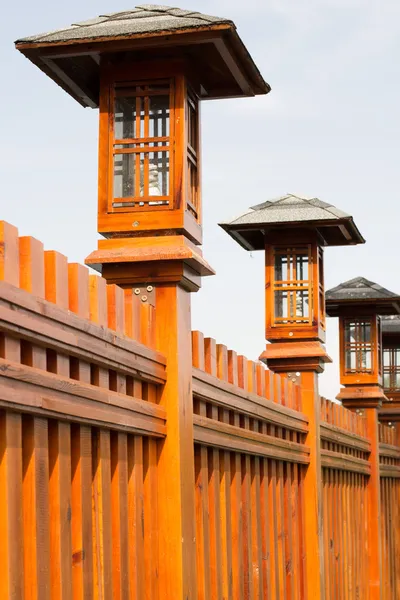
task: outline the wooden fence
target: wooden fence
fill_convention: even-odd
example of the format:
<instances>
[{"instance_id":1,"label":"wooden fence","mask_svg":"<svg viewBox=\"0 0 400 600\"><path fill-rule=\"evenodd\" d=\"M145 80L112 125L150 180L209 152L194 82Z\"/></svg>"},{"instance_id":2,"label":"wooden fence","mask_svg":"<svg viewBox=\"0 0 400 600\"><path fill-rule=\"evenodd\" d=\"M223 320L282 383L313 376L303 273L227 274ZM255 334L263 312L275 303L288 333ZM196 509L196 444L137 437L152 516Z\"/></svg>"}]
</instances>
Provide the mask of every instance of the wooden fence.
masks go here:
<instances>
[{"instance_id":1,"label":"wooden fence","mask_svg":"<svg viewBox=\"0 0 400 600\"><path fill-rule=\"evenodd\" d=\"M379 425L379 456L375 456L365 417L322 398L311 414L306 389L297 376L276 375L197 332L192 332L192 363L184 393L190 395L184 430L171 417L171 404L164 401L163 390L173 383L174 366L160 349L158 301L151 286L122 290L55 252L44 251L41 243L31 237L19 237L15 228L5 223L0 224L0 562L0 599L196 600L320 600L400 600L400 578L397 573L400 555L400 451L396 429ZM178 554L166 555L166 543L179 524L164 517L181 459L178 452L169 454L170 466L163 458L168 438L180 440L184 433L187 453L182 469L182 496L196 541L189 544L184 524L182 569L190 571L183 576L177 572ZM373 594L370 587L370 484L375 460L380 462L380 539L382 555L381 597ZM321 511L319 531L309 528L309 515ZM179 578L186 593L172 592ZM310 432L317 432L317 446L309 444ZM319 467L315 480L311 465ZM180 326L191 327L187 317ZM320 496L309 495L314 486Z\"/></svg>"},{"instance_id":2,"label":"wooden fence","mask_svg":"<svg viewBox=\"0 0 400 600\"><path fill-rule=\"evenodd\" d=\"M2 262L0 272L0 373L0 457L0 597L17 599L96 598L128 598L157 598L158 549L157 542L157 440L165 435L165 410L157 404L157 389L166 380L165 359L154 347L153 309L130 290L124 291L89 273L85 267L68 263L65 257L56 252L44 252L41 242L29 237L18 238L17 229L3 223L0 230L2 241Z\"/></svg>"},{"instance_id":3,"label":"wooden fence","mask_svg":"<svg viewBox=\"0 0 400 600\"><path fill-rule=\"evenodd\" d=\"M367 486L370 469L368 458L371 446L366 436L366 423L362 417L326 399L321 399L321 454L323 489L324 557L325 563L325 600L334 600L338 598L360 599L369 597L368 586L368 572L366 525L368 521L367 510Z\"/></svg>"},{"instance_id":4,"label":"wooden fence","mask_svg":"<svg viewBox=\"0 0 400 600\"><path fill-rule=\"evenodd\" d=\"M303 440L308 430L306 417L300 412L299 389L288 380L264 370L263 366L247 360L199 333L193 332L193 351L194 371L193 376L196 501L198 598L305 598L304 558L305 554L303 525L304 495L302 489L303 470L309 459Z\"/></svg>"}]
</instances>

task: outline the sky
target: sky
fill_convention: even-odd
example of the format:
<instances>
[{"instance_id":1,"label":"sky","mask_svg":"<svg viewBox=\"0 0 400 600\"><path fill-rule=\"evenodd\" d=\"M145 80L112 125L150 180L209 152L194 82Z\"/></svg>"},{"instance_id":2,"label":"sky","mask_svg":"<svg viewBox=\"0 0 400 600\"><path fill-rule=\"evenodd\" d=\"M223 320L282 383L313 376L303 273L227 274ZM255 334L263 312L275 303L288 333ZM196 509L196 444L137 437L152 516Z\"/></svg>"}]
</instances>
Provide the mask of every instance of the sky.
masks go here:
<instances>
[{"instance_id":1,"label":"sky","mask_svg":"<svg viewBox=\"0 0 400 600\"><path fill-rule=\"evenodd\" d=\"M400 274L398 269L400 104L400 2L393 0L180 0L179 7L233 19L240 35L272 90L267 96L202 103L202 160L204 221L203 257L218 271L215 277L203 278L203 288L192 297L192 327L254 360L264 350L264 273L262 252L250 254L237 245L217 224L244 212L249 206L290 193L320 198L351 214L368 243L363 246L325 249L325 289L356 276L364 276L400 294ZM21 235L32 235L44 242L46 249L59 250L73 261L81 262L96 248L98 112L78 104L14 48L14 39L58 28L108 12L133 8L124 0L94 0L60 2L21 0L4 5L0 25L0 66L2 77L0 100L0 218L18 226ZM326 347L333 362L320 377L320 393L332 400L339 390L338 363L338 320L328 319Z\"/></svg>"}]
</instances>

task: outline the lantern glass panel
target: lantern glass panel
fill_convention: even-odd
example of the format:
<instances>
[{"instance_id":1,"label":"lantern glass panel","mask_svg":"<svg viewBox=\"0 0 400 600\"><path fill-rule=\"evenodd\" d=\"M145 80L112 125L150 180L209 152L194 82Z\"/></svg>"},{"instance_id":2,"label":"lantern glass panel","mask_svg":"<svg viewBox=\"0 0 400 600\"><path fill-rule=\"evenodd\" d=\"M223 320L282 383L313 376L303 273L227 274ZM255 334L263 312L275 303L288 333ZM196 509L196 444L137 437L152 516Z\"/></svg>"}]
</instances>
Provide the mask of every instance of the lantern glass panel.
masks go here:
<instances>
[{"instance_id":1,"label":"lantern glass panel","mask_svg":"<svg viewBox=\"0 0 400 600\"><path fill-rule=\"evenodd\" d=\"M363 319L349 319L345 321L345 365L346 373L372 373L372 363L373 345L371 335L371 321Z\"/></svg>"},{"instance_id":2,"label":"lantern glass panel","mask_svg":"<svg viewBox=\"0 0 400 600\"><path fill-rule=\"evenodd\" d=\"M187 145L186 149L187 159L187 209L198 221L200 204L199 189L199 124L198 103L197 99L189 88L187 92L186 111L186 133Z\"/></svg>"},{"instance_id":3,"label":"lantern glass panel","mask_svg":"<svg viewBox=\"0 0 400 600\"><path fill-rule=\"evenodd\" d=\"M383 353L383 385L385 390L389 392L400 391L400 349L394 348L384 348Z\"/></svg>"},{"instance_id":4,"label":"lantern glass panel","mask_svg":"<svg viewBox=\"0 0 400 600\"><path fill-rule=\"evenodd\" d=\"M311 282L309 278L310 267L310 259L308 250L303 248L276 248L274 259L274 318L275 324L298 324L309 323L311 318L310 311L310 290Z\"/></svg>"},{"instance_id":5,"label":"lantern glass panel","mask_svg":"<svg viewBox=\"0 0 400 600\"><path fill-rule=\"evenodd\" d=\"M114 141L113 145L114 165L114 178L112 207L117 209L132 208L141 210L166 207L170 206L170 174L171 168L170 145L170 82L162 82L158 84L123 84L115 89L114 118Z\"/></svg>"}]
</instances>

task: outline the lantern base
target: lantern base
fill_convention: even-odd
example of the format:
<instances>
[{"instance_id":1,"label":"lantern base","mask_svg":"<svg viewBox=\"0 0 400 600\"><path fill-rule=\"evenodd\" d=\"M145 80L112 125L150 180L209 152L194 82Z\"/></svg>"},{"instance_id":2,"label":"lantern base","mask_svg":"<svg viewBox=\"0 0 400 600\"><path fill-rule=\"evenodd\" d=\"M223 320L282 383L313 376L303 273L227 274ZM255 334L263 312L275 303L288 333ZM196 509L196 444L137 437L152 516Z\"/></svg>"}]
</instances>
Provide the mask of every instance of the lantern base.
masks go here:
<instances>
[{"instance_id":1,"label":"lantern base","mask_svg":"<svg viewBox=\"0 0 400 600\"><path fill-rule=\"evenodd\" d=\"M290 341L286 342L279 342L267 344L266 349L258 359L266 364L271 371L278 372L295 372L314 371L318 373L323 372L325 363L329 363L333 360L327 355L326 350L322 343L318 341Z\"/></svg>"},{"instance_id":2,"label":"lantern base","mask_svg":"<svg viewBox=\"0 0 400 600\"><path fill-rule=\"evenodd\" d=\"M202 257L202 253L200 249L183 236L161 236L159 237L124 238L103 239L98 241L98 249L90 254L85 261L87 265L95 269L110 283L114 283L124 287L129 287L141 283L179 283L189 291L197 291L201 285L201 277L215 274L215 272Z\"/></svg>"},{"instance_id":3,"label":"lantern base","mask_svg":"<svg viewBox=\"0 0 400 600\"><path fill-rule=\"evenodd\" d=\"M367 385L363 386L347 386L342 388L340 392L336 397L336 399L340 400L345 407L350 409L363 408L379 408L382 404L388 400L384 393L384 390L378 385Z\"/></svg>"}]
</instances>

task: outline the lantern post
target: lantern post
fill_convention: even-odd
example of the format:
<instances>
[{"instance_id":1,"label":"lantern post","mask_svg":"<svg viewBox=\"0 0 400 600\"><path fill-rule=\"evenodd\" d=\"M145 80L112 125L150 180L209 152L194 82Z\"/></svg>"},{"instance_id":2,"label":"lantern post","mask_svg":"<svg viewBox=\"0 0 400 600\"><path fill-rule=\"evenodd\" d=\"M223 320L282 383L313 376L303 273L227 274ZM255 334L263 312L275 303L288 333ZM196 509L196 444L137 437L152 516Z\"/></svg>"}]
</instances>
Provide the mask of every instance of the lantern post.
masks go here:
<instances>
[{"instance_id":1,"label":"lantern post","mask_svg":"<svg viewBox=\"0 0 400 600\"><path fill-rule=\"evenodd\" d=\"M326 246L351 245L365 242L351 216L316 198L305 198L291 193L278 199L255 205L234 220L220 224L246 251L263 250L265 254L265 337L269 343L260 358L273 371L285 374L292 380L301 383L302 399L302 411L309 418L309 430L306 441L310 451L310 463L304 471L304 492L306 500L305 528L306 536L306 570L308 586L307 598L319 598L324 596L324 571L322 525L322 489L320 447L320 400L318 390L317 374L324 370L324 364L330 361L324 346L325 336L325 309L323 251Z\"/></svg>"},{"instance_id":2,"label":"lantern post","mask_svg":"<svg viewBox=\"0 0 400 600\"><path fill-rule=\"evenodd\" d=\"M197 598L195 564L194 472L190 292L199 290L202 276L214 274L201 253L202 232L200 104L206 100L248 97L268 93L271 87L264 81L231 20L166 6L143 5L121 13L111 13L52 32L18 40L15 46L81 105L99 110L98 230L102 237L86 262L108 281L126 289L128 295L135 289L144 303L155 305L156 347L166 355L168 378L157 400L166 410L166 436L158 446L158 516L160 569L158 582L161 598L188 600Z\"/></svg>"}]
</instances>

